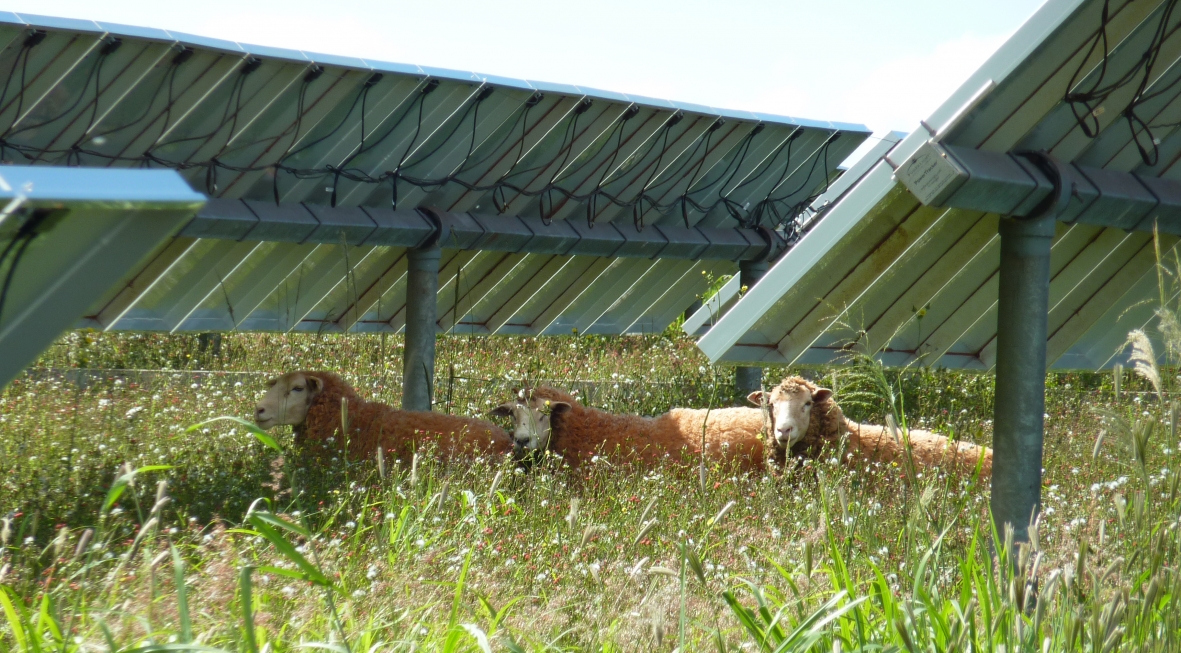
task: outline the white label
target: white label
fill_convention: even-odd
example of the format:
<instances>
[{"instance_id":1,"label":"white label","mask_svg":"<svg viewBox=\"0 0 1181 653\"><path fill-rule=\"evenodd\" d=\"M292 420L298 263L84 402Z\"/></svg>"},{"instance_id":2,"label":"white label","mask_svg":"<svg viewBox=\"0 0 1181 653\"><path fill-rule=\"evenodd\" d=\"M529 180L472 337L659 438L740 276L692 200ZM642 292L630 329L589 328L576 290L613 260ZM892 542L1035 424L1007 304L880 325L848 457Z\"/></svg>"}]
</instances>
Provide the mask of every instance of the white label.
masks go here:
<instances>
[{"instance_id":1,"label":"white label","mask_svg":"<svg viewBox=\"0 0 1181 653\"><path fill-rule=\"evenodd\" d=\"M923 146L897 170L896 176L923 205L940 206L947 197L966 180L967 175L937 147L928 143Z\"/></svg>"}]
</instances>

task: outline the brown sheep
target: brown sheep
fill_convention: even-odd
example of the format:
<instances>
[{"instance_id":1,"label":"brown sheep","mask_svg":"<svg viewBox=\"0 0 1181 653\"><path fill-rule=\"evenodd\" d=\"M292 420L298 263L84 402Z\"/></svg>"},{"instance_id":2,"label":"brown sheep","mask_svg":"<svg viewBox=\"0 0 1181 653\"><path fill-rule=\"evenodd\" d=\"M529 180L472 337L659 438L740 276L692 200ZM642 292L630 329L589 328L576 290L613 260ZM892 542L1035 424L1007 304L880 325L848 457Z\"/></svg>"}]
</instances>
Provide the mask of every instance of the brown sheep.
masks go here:
<instances>
[{"instance_id":1,"label":"brown sheep","mask_svg":"<svg viewBox=\"0 0 1181 653\"><path fill-rule=\"evenodd\" d=\"M515 444L524 451L553 451L574 466L597 454L609 454L618 449L636 463L649 466L668 456L679 459L700 454L703 426L708 421L705 438L707 456L714 459L734 459L743 470L761 469L764 463L764 446L760 435L764 428L763 411L749 408L731 408L708 410L676 409L654 418L617 414L581 405L571 394L543 385L528 393L521 392L515 401L498 406L489 414L513 418Z\"/></svg>"},{"instance_id":2,"label":"brown sheep","mask_svg":"<svg viewBox=\"0 0 1181 653\"><path fill-rule=\"evenodd\" d=\"M328 448L335 449L345 444L346 438L341 437L342 404L346 404L348 425L347 454L350 459L359 460L373 455L379 446L391 455L408 461L420 443L435 442L444 454L506 454L512 452L512 443L507 433L496 425L478 419L428 412L402 411L382 403L364 400L347 382L331 372L298 371L287 373L269 381L270 388L256 407L255 422L263 430L282 425L293 425L296 444L335 445Z\"/></svg>"},{"instance_id":3,"label":"brown sheep","mask_svg":"<svg viewBox=\"0 0 1181 653\"><path fill-rule=\"evenodd\" d=\"M798 377L787 377L768 394L758 390L747 397L753 403L767 402L771 407L778 459L784 457L789 448L793 456L818 458L824 449L838 447L843 437L848 434L848 451L859 461L902 462L907 459L902 440L904 434L899 430L897 441L888 427L858 423L845 418L831 391ZM906 433L911 447L911 457L918 467L946 466L972 472L983 457L981 478L991 476L992 449L965 442L953 442L944 436L918 429L911 429Z\"/></svg>"}]
</instances>

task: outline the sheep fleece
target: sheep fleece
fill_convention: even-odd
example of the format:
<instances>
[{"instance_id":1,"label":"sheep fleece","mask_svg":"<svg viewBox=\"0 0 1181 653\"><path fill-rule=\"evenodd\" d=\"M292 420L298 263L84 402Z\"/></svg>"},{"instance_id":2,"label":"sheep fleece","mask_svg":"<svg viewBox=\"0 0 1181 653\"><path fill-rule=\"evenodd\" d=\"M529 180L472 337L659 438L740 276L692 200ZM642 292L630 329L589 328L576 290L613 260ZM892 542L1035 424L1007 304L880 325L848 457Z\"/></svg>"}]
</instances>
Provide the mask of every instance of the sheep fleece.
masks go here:
<instances>
[{"instance_id":1,"label":"sheep fleece","mask_svg":"<svg viewBox=\"0 0 1181 653\"><path fill-rule=\"evenodd\" d=\"M436 442L441 452L446 454L469 453L510 453L512 449L511 439L503 429L484 420L429 412L403 411L379 402L365 400L345 381L333 373L308 371L304 375L318 377L323 383L323 389L313 398L304 424L296 429L299 437L309 443L325 441L328 437L340 435L342 415L342 400L346 400L349 431L348 456L355 461L373 455L379 446L394 456L408 460L419 445Z\"/></svg>"},{"instance_id":2,"label":"sheep fleece","mask_svg":"<svg viewBox=\"0 0 1181 653\"><path fill-rule=\"evenodd\" d=\"M901 443L896 441L886 426L863 424L845 418L832 395L828 399L814 404L807 433L792 449L792 455L813 458L820 456L824 448L839 446L843 435L848 434L848 450L857 459L867 462L902 462L905 458L905 450ZM979 458L983 457L981 477L986 479L991 475L992 449L966 442L952 442L946 437L925 430L911 429L909 435L912 457L917 466L930 467L949 464L954 468L973 470ZM788 377L777 387L789 392L800 386L805 386L813 395L819 387L799 377Z\"/></svg>"},{"instance_id":3,"label":"sheep fleece","mask_svg":"<svg viewBox=\"0 0 1181 653\"><path fill-rule=\"evenodd\" d=\"M757 408L693 409L674 409L655 418L613 413L581 405L571 394L549 387L542 386L534 389L533 398L569 403L572 409L565 413L554 413L551 418L551 449L575 466L593 455L620 451L634 457L634 462L649 466L668 455L679 461L682 456L700 454L703 428L708 415L709 428L705 430L706 455L714 459L736 459L742 469L759 469L763 466L764 446L760 435L764 428L763 412Z\"/></svg>"}]
</instances>

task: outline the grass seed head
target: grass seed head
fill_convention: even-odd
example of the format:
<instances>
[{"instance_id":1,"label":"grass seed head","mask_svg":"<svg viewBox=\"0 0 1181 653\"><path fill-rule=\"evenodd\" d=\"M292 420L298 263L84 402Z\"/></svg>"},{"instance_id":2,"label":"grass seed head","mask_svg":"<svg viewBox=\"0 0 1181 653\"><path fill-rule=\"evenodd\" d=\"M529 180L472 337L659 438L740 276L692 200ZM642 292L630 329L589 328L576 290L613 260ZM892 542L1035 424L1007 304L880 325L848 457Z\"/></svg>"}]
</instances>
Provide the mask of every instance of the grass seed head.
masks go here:
<instances>
[{"instance_id":1,"label":"grass seed head","mask_svg":"<svg viewBox=\"0 0 1181 653\"><path fill-rule=\"evenodd\" d=\"M73 556L73 560L76 561L85 553L94 535L95 531L91 528L87 528L83 532L78 541Z\"/></svg>"},{"instance_id":2,"label":"grass seed head","mask_svg":"<svg viewBox=\"0 0 1181 653\"><path fill-rule=\"evenodd\" d=\"M713 526L722 520L726 515L736 504L735 500L731 500L721 508L717 514L708 522L708 525Z\"/></svg>"},{"instance_id":3,"label":"grass seed head","mask_svg":"<svg viewBox=\"0 0 1181 653\"><path fill-rule=\"evenodd\" d=\"M638 545L652 530L657 525L658 520L654 518L643 523L633 542L633 546Z\"/></svg>"},{"instance_id":4,"label":"grass seed head","mask_svg":"<svg viewBox=\"0 0 1181 653\"><path fill-rule=\"evenodd\" d=\"M59 560L63 557L68 540L69 529L63 526L58 530L53 542L54 559Z\"/></svg>"},{"instance_id":5,"label":"grass seed head","mask_svg":"<svg viewBox=\"0 0 1181 653\"><path fill-rule=\"evenodd\" d=\"M578 497L572 497L570 500L570 507L568 513L565 518L569 528L572 530L576 527L576 523L578 518L580 501Z\"/></svg>"},{"instance_id":6,"label":"grass seed head","mask_svg":"<svg viewBox=\"0 0 1181 653\"><path fill-rule=\"evenodd\" d=\"M584 530L579 546L579 548L584 548L590 540L594 536L605 531L605 527L595 524L589 524Z\"/></svg>"}]
</instances>

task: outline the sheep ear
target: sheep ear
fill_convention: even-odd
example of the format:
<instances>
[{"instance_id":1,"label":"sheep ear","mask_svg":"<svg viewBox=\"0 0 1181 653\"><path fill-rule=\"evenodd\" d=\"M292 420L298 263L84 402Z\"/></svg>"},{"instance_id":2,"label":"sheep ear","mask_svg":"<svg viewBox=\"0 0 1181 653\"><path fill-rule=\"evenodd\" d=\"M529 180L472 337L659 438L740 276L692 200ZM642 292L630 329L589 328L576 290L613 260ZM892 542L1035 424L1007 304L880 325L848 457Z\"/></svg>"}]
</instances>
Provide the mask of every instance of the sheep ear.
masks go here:
<instances>
[{"instance_id":1,"label":"sheep ear","mask_svg":"<svg viewBox=\"0 0 1181 653\"><path fill-rule=\"evenodd\" d=\"M309 397L317 394L323 390L324 384L320 378L311 376L306 376L306 381L309 393Z\"/></svg>"},{"instance_id":2,"label":"sheep ear","mask_svg":"<svg viewBox=\"0 0 1181 653\"><path fill-rule=\"evenodd\" d=\"M513 413L513 406L510 404L502 404L488 411L488 416L501 417L510 417Z\"/></svg>"},{"instance_id":3,"label":"sheep ear","mask_svg":"<svg viewBox=\"0 0 1181 653\"><path fill-rule=\"evenodd\" d=\"M765 398L769 404L769 398L766 392L761 390L750 392L747 398L748 402L756 406L763 406Z\"/></svg>"},{"instance_id":4,"label":"sheep ear","mask_svg":"<svg viewBox=\"0 0 1181 653\"><path fill-rule=\"evenodd\" d=\"M554 401L550 403L551 413L561 415L571 410L572 408L571 404L563 401Z\"/></svg>"},{"instance_id":5,"label":"sheep ear","mask_svg":"<svg viewBox=\"0 0 1181 653\"><path fill-rule=\"evenodd\" d=\"M813 393L812 397L814 402L823 402L829 400L833 394L832 390L825 388L819 388Z\"/></svg>"}]
</instances>

